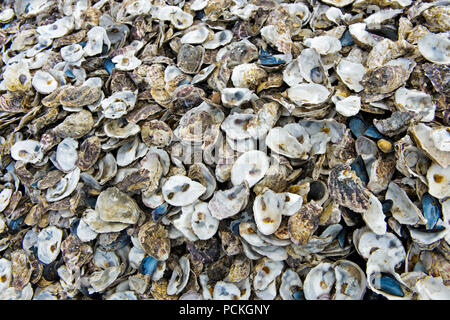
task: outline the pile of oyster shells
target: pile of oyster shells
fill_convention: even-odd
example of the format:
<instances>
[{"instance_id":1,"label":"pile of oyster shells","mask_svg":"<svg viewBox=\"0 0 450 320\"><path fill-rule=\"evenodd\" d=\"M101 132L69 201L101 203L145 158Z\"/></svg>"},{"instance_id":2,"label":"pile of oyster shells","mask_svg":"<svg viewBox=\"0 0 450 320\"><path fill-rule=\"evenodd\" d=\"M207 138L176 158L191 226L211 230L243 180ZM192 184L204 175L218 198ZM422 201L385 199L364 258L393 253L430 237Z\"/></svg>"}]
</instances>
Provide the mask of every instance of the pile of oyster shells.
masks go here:
<instances>
[{"instance_id":1,"label":"pile of oyster shells","mask_svg":"<svg viewBox=\"0 0 450 320\"><path fill-rule=\"evenodd\" d=\"M0 5L0 256L0 299L197 299L233 300L394 299L450 299L450 111L446 99L450 93L450 1L376 0L307 0L301 1L258 0L4 0Z\"/></svg>"}]
</instances>

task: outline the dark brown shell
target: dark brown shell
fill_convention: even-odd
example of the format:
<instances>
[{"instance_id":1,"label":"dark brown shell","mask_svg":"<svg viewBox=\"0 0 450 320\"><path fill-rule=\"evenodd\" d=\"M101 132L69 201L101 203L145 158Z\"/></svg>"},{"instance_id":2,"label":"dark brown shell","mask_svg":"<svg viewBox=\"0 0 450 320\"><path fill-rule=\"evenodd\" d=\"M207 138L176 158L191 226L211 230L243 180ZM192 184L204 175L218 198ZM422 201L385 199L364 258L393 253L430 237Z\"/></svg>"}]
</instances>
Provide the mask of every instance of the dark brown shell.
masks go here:
<instances>
[{"instance_id":1,"label":"dark brown shell","mask_svg":"<svg viewBox=\"0 0 450 320\"><path fill-rule=\"evenodd\" d=\"M177 87L172 94L172 99L173 105L171 109L175 113L182 115L184 114L187 108L198 106L201 102L202 103L205 96L205 92L201 89L189 84L185 84Z\"/></svg>"},{"instance_id":2,"label":"dark brown shell","mask_svg":"<svg viewBox=\"0 0 450 320\"><path fill-rule=\"evenodd\" d=\"M170 244L170 240L168 237L168 231L160 224L156 224L152 221L148 221L148 222L141 226L138 233L138 238L141 245L145 252L153 257L158 260L166 260L169 256L170 251L171 247Z\"/></svg>"},{"instance_id":3,"label":"dark brown shell","mask_svg":"<svg viewBox=\"0 0 450 320\"><path fill-rule=\"evenodd\" d=\"M76 235L70 234L61 244L61 250L64 261L68 269L73 270L80 268L86 263L90 260L93 254L93 248L87 244L80 241Z\"/></svg>"},{"instance_id":4,"label":"dark brown shell","mask_svg":"<svg viewBox=\"0 0 450 320\"><path fill-rule=\"evenodd\" d=\"M59 106L61 104L60 102L61 98L65 93L66 89L70 88L70 86L69 85L65 85L60 87L59 87L51 93L46 96L41 101L41 103L45 106L50 108Z\"/></svg>"},{"instance_id":5,"label":"dark brown shell","mask_svg":"<svg viewBox=\"0 0 450 320\"><path fill-rule=\"evenodd\" d=\"M59 137L57 137L53 131L54 130L48 130L42 134L40 141L41 148L43 152L47 152L48 151L59 143L60 140Z\"/></svg>"},{"instance_id":6,"label":"dark brown shell","mask_svg":"<svg viewBox=\"0 0 450 320\"><path fill-rule=\"evenodd\" d=\"M341 164L333 167L329 174L328 185L330 196L334 199L337 204L348 208L353 211L362 213L369 209L369 196L370 192L364 187L362 182L358 176L351 169L349 165Z\"/></svg>"},{"instance_id":7,"label":"dark brown shell","mask_svg":"<svg viewBox=\"0 0 450 320\"><path fill-rule=\"evenodd\" d=\"M407 130L409 125L417 116L416 112L410 111L395 111L389 118L381 120L376 119L375 118L373 122L375 126L381 133L390 137L394 136Z\"/></svg>"},{"instance_id":8,"label":"dark brown shell","mask_svg":"<svg viewBox=\"0 0 450 320\"><path fill-rule=\"evenodd\" d=\"M229 268L229 271L227 277L227 281L234 282L238 282L245 279L250 275L251 269L251 261L247 257L243 255L240 255L235 257L232 264Z\"/></svg>"},{"instance_id":9,"label":"dark brown shell","mask_svg":"<svg viewBox=\"0 0 450 320\"><path fill-rule=\"evenodd\" d=\"M0 96L0 110L9 113L23 113L27 111L24 107L23 109L23 103L24 97L13 95L9 93L7 93Z\"/></svg>"},{"instance_id":10,"label":"dark brown shell","mask_svg":"<svg viewBox=\"0 0 450 320\"><path fill-rule=\"evenodd\" d=\"M17 209L21 199L22 199L22 191L18 190L19 191L15 191L10 198L9 204L7 208L3 211L3 214L7 217L10 215L16 215L18 218L17 214L18 214L20 209L16 210ZM16 219L12 216L8 217L11 219Z\"/></svg>"},{"instance_id":11,"label":"dark brown shell","mask_svg":"<svg viewBox=\"0 0 450 320\"><path fill-rule=\"evenodd\" d=\"M137 88L135 84L128 74L125 72L114 69L111 76L110 81L109 87L110 87L111 94L116 92L128 90L134 92Z\"/></svg>"},{"instance_id":12,"label":"dark brown shell","mask_svg":"<svg viewBox=\"0 0 450 320\"><path fill-rule=\"evenodd\" d=\"M288 223L288 229L291 241L296 244L301 245L305 245L314 232L316 231L319 225L322 208L313 201L302 207L299 211L289 218Z\"/></svg>"},{"instance_id":13,"label":"dark brown shell","mask_svg":"<svg viewBox=\"0 0 450 320\"><path fill-rule=\"evenodd\" d=\"M219 231L219 234L221 241L222 248L227 255L230 256L236 255L241 253L243 249L240 241L238 237L231 232L227 231Z\"/></svg>"},{"instance_id":14,"label":"dark brown shell","mask_svg":"<svg viewBox=\"0 0 450 320\"><path fill-rule=\"evenodd\" d=\"M142 139L146 145L150 147L153 146L162 148L168 146L171 142L173 137L173 133L171 129L165 122L158 120L152 120L144 123L141 127L141 135Z\"/></svg>"},{"instance_id":15,"label":"dark brown shell","mask_svg":"<svg viewBox=\"0 0 450 320\"><path fill-rule=\"evenodd\" d=\"M57 170L53 170L48 172L45 176L40 179L37 185L39 189L40 190L44 190L52 187L58 183L64 175L64 172Z\"/></svg>"},{"instance_id":16,"label":"dark brown shell","mask_svg":"<svg viewBox=\"0 0 450 320\"><path fill-rule=\"evenodd\" d=\"M279 239L283 240L287 240L290 239L289 231L289 227L288 222L289 221L287 217L284 217L282 220L280 225L278 229L275 231L274 236Z\"/></svg>"},{"instance_id":17,"label":"dark brown shell","mask_svg":"<svg viewBox=\"0 0 450 320\"><path fill-rule=\"evenodd\" d=\"M37 225L42 217L48 210L45 205L41 202L40 203L32 207L29 211L24 221L25 224L29 226L33 226Z\"/></svg>"},{"instance_id":18,"label":"dark brown shell","mask_svg":"<svg viewBox=\"0 0 450 320\"><path fill-rule=\"evenodd\" d=\"M91 113L86 110L82 110L82 111L72 114L65 118L65 119L62 123L55 127L53 131L56 136L64 139L65 138L70 137L76 139L80 138L86 135L91 130L94 125L94 121Z\"/></svg>"},{"instance_id":19,"label":"dark brown shell","mask_svg":"<svg viewBox=\"0 0 450 320\"><path fill-rule=\"evenodd\" d=\"M372 170L370 180L367 185L367 188L375 194L387 189L388 185L391 180L393 176L395 171L396 161L395 157L388 157L384 158L380 158L374 161L372 165Z\"/></svg>"},{"instance_id":20,"label":"dark brown shell","mask_svg":"<svg viewBox=\"0 0 450 320\"><path fill-rule=\"evenodd\" d=\"M201 65L202 67L204 57L205 49L201 46L195 46L188 44L183 44L180 48L178 52L177 61L178 62L177 66L184 72L190 74L194 74L200 71Z\"/></svg>"},{"instance_id":21,"label":"dark brown shell","mask_svg":"<svg viewBox=\"0 0 450 320\"><path fill-rule=\"evenodd\" d=\"M146 75L150 85L153 88L164 88L165 86L165 80L164 73L165 67L161 64L151 64L146 70Z\"/></svg>"},{"instance_id":22,"label":"dark brown shell","mask_svg":"<svg viewBox=\"0 0 450 320\"><path fill-rule=\"evenodd\" d=\"M200 240L193 243L189 241L186 245L188 250L191 254L194 259L202 262L203 263L211 263L215 261L219 258L220 254L220 246L218 241L216 238L212 238L208 240Z\"/></svg>"},{"instance_id":23,"label":"dark brown shell","mask_svg":"<svg viewBox=\"0 0 450 320\"><path fill-rule=\"evenodd\" d=\"M230 267L233 261L233 258L225 255L223 257L209 265L207 269L207 274L210 281L219 281L224 279L228 273L230 269Z\"/></svg>"},{"instance_id":24,"label":"dark brown shell","mask_svg":"<svg viewBox=\"0 0 450 320\"><path fill-rule=\"evenodd\" d=\"M126 115L126 119L127 121L132 123L136 123L142 120L151 119L157 115L162 109L159 105L152 103L146 103L142 101L138 101L136 107L131 112Z\"/></svg>"},{"instance_id":25,"label":"dark brown shell","mask_svg":"<svg viewBox=\"0 0 450 320\"><path fill-rule=\"evenodd\" d=\"M152 185L153 179L153 174L149 171L145 169L139 169L139 170L128 175L121 181L116 185L117 188L126 193L135 193L139 191L145 190Z\"/></svg>"},{"instance_id":26,"label":"dark brown shell","mask_svg":"<svg viewBox=\"0 0 450 320\"><path fill-rule=\"evenodd\" d=\"M31 265L25 250L17 250L11 253L12 271L12 281L11 286L17 290L21 290L27 285L30 280L32 272Z\"/></svg>"},{"instance_id":27,"label":"dark brown shell","mask_svg":"<svg viewBox=\"0 0 450 320\"><path fill-rule=\"evenodd\" d=\"M97 161L99 157L101 150L101 144L100 139L96 136L92 136L87 139L80 145L80 149L78 154L78 158L76 164L80 169L81 171L85 171L92 167Z\"/></svg>"},{"instance_id":28,"label":"dark brown shell","mask_svg":"<svg viewBox=\"0 0 450 320\"><path fill-rule=\"evenodd\" d=\"M67 46L72 44L81 42L86 36L87 32L87 30L80 30L78 32L55 39L53 43L52 44L52 48L57 49L55 48L59 48L63 46Z\"/></svg>"},{"instance_id":29,"label":"dark brown shell","mask_svg":"<svg viewBox=\"0 0 450 320\"><path fill-rule=\"evenodd\" d=\"M213 72L208 78L207 82L210 87L214 90L219 91L227 87L227 84L231 76L231 70L227 64L223 61L220 62L219 61L216 68Z\"/></svg>"},{"instance_id":30,"label":"dark brown shell","mask_svg":"<svg viewBox=\"0 0 450 320\"><path fill-rule=\"evenodd\" d=\"M209 171L212 176L213 174L205 165L197 163L194 163L189 167L188 176L192 180L200 183L204 186L208 188L208 184L212 181L208 181L206 176L203 174L203 170L205 170Z\"/></svg>"},{"instance_id":31,"label":"dark brown shell","mask_svg":"<svg viewBox=\"0 0 450 320\"><path fill-rule=\"evenodd\" d=\"M30 279L30 283L34 284L38 283L42 276L44 267L42 263L40 263L38 259L33 259L29 258L30 262L31 270L32 268L32 273Z\"/></svg>"},{"instance_id":32,"label":"dark brown shell","mask_svg":"<svg viewBox=\"0 0 450 320\"><path fill-rule=\"evenodd\" d=\"M62 105L69 107L79 107L88 105L98 101L101 96L101 89L97 87L83 86L78 87L71 87L67 88L61 96L60 101Z\"/></svg>"},{"instance_id":33,"label":"dark brown shell","mask_svg":"<svg viewBox=\"0 0 450 320\"><path fill-rule=\"evenodd\" d=\"M19 179L25 186L29 187L33 181L34 180L33 175L30 171L27 170L26 165L26 164L21 161L17 161L15 164L14 169L15 174L17 175Z\"/></svg>"},{"instance_id":34,"label":"dark brown shell","mask_svg":"<svg viewBox=\"0 0 450 320\"><path fill-rule=\"evenodd\" d=\"M450 67L443 65L439 65L430 63L426 63L422 65L426 77L429 78L435 90L441 94L446 94L446 95L450 93Z\"/></svg>"},{"instance_id":35,"label":"dark brown shell","mask_svg":"<svg viewBox=\"0 0 450 320\"><path fill-rule=\"evenodd\" d=\"M361 82L362 86L364 86L366 92L371 93L379 93L383 94L391 92L403 85L404 85L409 77L409 71L399 66L384 66L375 69L366 73L363 78Z\"/></svg>"},{"instance_id":36,"label":"dark brown shell","mask_svg":"<svg viewBox=\"0 0 450 320\"><path fill-rule=\"evenodd\" d=\"M179 296L175 295L167 295L167 292L168 280L164 279L163 279L156 281L152 282L152 284L150 290L151 293L156 300L177 300Z\"/></svg>"},{"instance_id":37,"label":"dark brown shell","mask_svg":"<svg viewBox=\"0 0 450 320\"><path fill-rule=\"evenodd\" d=\"M48 125L56 121L57 120L59 111L58 108L49 108L43 115L33 120L29 126L29 128L32 134L36 135L40 132L39 131L46 127Z\"/></svg>"},{"instance_id":38,"label":"dark brown shell","mask_svg":"<svg viewBox=\"0 0 450 320\"><path fill-rule=\"evenodd\" d=\"M229 50L223 58L228 61L227 62L228 67L233 67L237 65L248 63L258 58L258 51L257 47L249 42L245 41L234 43L229 46Z\"/></svg>"}]
</instances>

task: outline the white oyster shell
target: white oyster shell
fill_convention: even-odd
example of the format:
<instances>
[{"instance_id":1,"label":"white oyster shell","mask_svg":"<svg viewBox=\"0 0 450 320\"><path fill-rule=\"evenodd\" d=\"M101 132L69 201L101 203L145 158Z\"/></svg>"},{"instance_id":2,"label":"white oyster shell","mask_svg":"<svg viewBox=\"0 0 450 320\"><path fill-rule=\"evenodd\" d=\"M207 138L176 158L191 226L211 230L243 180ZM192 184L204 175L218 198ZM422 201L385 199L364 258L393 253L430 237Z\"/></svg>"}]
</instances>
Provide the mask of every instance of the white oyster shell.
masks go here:
<instances>
[{"instance_id":1,"label":"white oyster shell","mask_svg":"<svg viewBox=\"0 0 450 320\"><path fill-rule=\"evenodd\" d=\"M431 33L427 33L418 40L418 48L421 54L428 60L434 63L439 64L444 64L446 65L450 64L450 52L448 49L450 45L450 41L448 33L441 33L437 34Z\"/></svg>"},{"instance_id":2,"label":"white oyster shell","mask_svg":"<svg viewBox=\"0 0 450 320\"><path fill-rule=\"evenodd\" d=\"M337 112L346 117L354 116L354 115L358 114L361 108L361 98L358 96L349 96L345 98L344 98L340 96L337 95L333 96L332 100L335 104Z\"/></svg>"},{"instance_id":3,"label":"white oyster shell","mask_svg":"<svg viewBox=\"0 0 450 320\"><path fill-rule=\"evenodd\" d=\"M116 68L119 70L127 71L131 71L135 69L141 65L142 61L134 56L133 56L129 54L124 54L126 55L118 55L113 58L112 57L112 61L115 65L115 69Z\"/></svg>"},{"instance_id":4,"label":"white oyster shell","mask_svg":"<svg viewBox=\"0 0 450 320\"><path fill-rule=\"evenodd\" d=\"M268 147L273 151L279 154L286 156L290 158L299 158L303 159L306 158L311 149L312 145L310 141L310 137L308 133L301 125L294 123L285 125L284 127L277 127L270 129L265 141Z\"/></svg>"},{"instance_id":5,"label":"white oyster shell","mask_svg":"<svg viewBox=\"0 0 450 320\"><path fill-rule=\"evenodd\" d=\"M88 289L89 293L100 292L104 291L107 288L117 279L122 270L120 266L112 266L114 267L107 268L103 270L94 272L89 276L88 281L92 288Z\"/></svg>"},{"instance_id":6,"label":"white oyster shell","mask_svg":"<svg viewBox=\"0 0 450 320\"><path fill-rule=\"evenodd\" d=\"M336 280L335 273L330 263L323 262L318 265L310 270L305 279L303 289L306 300L327 300L331 299L331 292L334 286Z\"/></svg>"},{"instance_id":7,"label":"white oyster shell","mask_svg":"<svg viewBox=\"0 0 450 320\"><path fill-rule=\"evenodd\" d=\"M67 16L57 20L53 23L37 27L36 31L44 37L52 39L59 38L67 34L73 29L74 25L74 18L70 16Z\"/></svg>"},{"instance_id":8,"label":"white oyster shell","mask_svg":"<svg viewBox=\"0 0 450 320\"><path fill-rule=\"evenodd\" d=\"M393 216L396 220L402 224L413 225L417 223L424 223L426 221L421 212L408 197L405 191L401 188L394 182L390 182L388 189L386 193L385 198L393 201L393 205L391 211Z\"/></svg>"},{"instance_id":9,"label":"white oyster shell","mask_svg":"<svg viewBox=\"0 0 450 320\"><path fill-rule=\"evenodd\" d=\"M395 93L395 104L400 108L404 110L410 110L416 112L423 117L419 120L422 122L429 122L433 120L435 116L435 111L436 107L432 100L432 96L424 92L412 89L410 90L403 87L398 89Z\"/></svg>"},{"instance_id":10,"label":"white oyster shell","mask_svg":"<svg viewBox=\"0 0 450 320\"><path fill-rule=\"evenodd\" d=\"M373 36L373 35L366 31L366 23L354 23L349 26L349 31L353 39L354 39L358 42L366 46L370 46L371 47L375 46L378 42Z\"/></svg>"},{"instance_id":11,"label":"white oyster shell","mask_svg":"<svg viewBox=\"0 0 450 320\"><path fill-rule=\"evenodd\" d=\"M192 228L192 216L194 212L194 204L190 204L190 205L183 206L181 209L181 213L174 219L172 221L173 226L188 240L191 241L197 241L198 239Z\"/></svg>"},{"instance_id":12,"label":"white oyster shell","mask_svg":"<svg viewBox=\"0 0 450 320\"><path fill-rule=\"evenodd\" d=\"M293 293L292 289L298 287L296 288L301 289L303 284L298 274L290 268L286 269L281 278L280 293L280 297L284 300L295 300L293 297Z\"/></svg>"},{"instance_id":13,"label":"white oyster shell","mask_svg":"<svg viewBox=\"0 0 450 320\"><path fill-rule=\"evenodd\" d=\"M99 215L101 220L108 222L119 222L121 223L136 224L140 216L140 210L137 204L132 198L115 187L110 187L100 193L97 199L95 210Z\"/></svg>"},{"instance_id":14,"label":"white oyster shell","mask_svg":"<svg viewBox=\"0 0 450 320\"><path fill-rule=\"evenodd\" d=\"M68 137L61 141L57 148L56 155L56 160L61 170L65 172L69 172L75 169L75 165L78 158L78 155L76 150L78 147L78 143L75 139Z\"/></svg>"},{"instance_id":15,"label":"white oyster shell","mask_svg":"<svg viewBox=\"0 0 450 320\"><path fill-rule=\"evenodd\" d=\"M436 147L434 142L432 138L432 129L424 124L420 123L416 125L409 128L416 142L418 147L429 157L434 161L444 168L448 167L450 163L450 152L441 150Z\"/></svg>"},{"instance_id":16,"label":"white oyster shell","mask_svg":"<svg viewBox=\"0 0 450 320\"><path fill-rule=\"evenodd\" d=\"M253 280L253 288L256 290L264 290L274 281L276 277L280 275L284 266L284 263L279 261L271 261L270 259L264 258L264 262L260 267L256 273Z\"/></svg>"},{"instance_id":17,"label":"white oyster shell","mask_svg":"<svg viewBox=\"0 0 450 320\"><path fill-rule=\"evenodd\" d=\"M19 161L26 163L30 163L35 164L39 162L43 159L44 155L41 149L41 145L38 141L30 140L22 140L14 143L14 144L11 148L11 156L14 160Z\"/></svg>"},{"instance_id":18,"label":"white oyster shell","mask_svg":"<svg viewBox=\"0 0 450 320\"><path fill-rule=\"evenodd\" d=\"M442 168L439 164L433 163L428 169L426 177L428 182L428 188L429 186L428 192L433 196L440 199L443 199L450 196L450 167Z\"/></svg>"},{"instance_id":19,"label":"white oyster shell","mask_svg":"<svg viewBox=\"0 0 450 320\"><path fill-rule=\"evenodd\" d=\"M341 50L342 46L341 45L340 40L335 37L331 36L325 36L318 36L313 38L309 38L304 41L305 45L316 50L319 54L324 55L332 54L337 52Z\"/></svg>"},{"instance_id":20,"label":"white oyster shell","mask_svg":"<svg viewBox=\"0 0 450 320\"><path fill-rule=\"evenodd\" d=\"M10 261L4 258L0 258L0 277L2 280L0 283L0 293L2 292L9 287L10 283L12 279L12 266Z\"/></svg>"},{"instance_id":21,"label":"white oyster shell","mask_svg":"<svg viewBox=\"0 0 450 320\"><path fill-rule=\"evenodd\" d=\"M165 201L174 206L184 206L188 205L192 203L200 197L206 190L204 186L199 183L192 180L185 176L177 175L168 178L162 187L162 193Z\"/></svg>"},{"instance_id":22,"label":"white oyster shell","mask_svg":"<svg viewBox=\"0 0 450 320\"><path fill-rule=\"evenodd\" d=\"M202 25L200 26L196 26L195 25L196 29L188 32L181 37L181 43L194 44L200 44L206 41L212 33L211 32L206 25Z\"/></svg>"},{"instance_id":23,"label":"white oyster shell","mask_svg":"<svg viewBox=\"0 0 450 320\"><path fill-rule=\"evenodd\" d=\"M47 264L52 262L56 259L58 255L60 250L63 232L55 226L50 226L43 229L39 232L38 237L37 248L38 254L38 258L42 263Z\"/></svg>"},{"instance_id":24,"label":"white oyster shell","mask_svg":"<svg viewBox=\"0 0 450 320\"><path fill-rule=\"evenodd\" d=\"M87 56L93 56L99 54L103 51L103 44L109 49L111 44L105 29L100 26L95 26L87 32L87 37L88 39L84 51Z\"/></svg>"},{"instance_id":25,"label":"white oyster shell","mask_svg":"<svg viewBox=\"0 0 450 320\"><path fill-rule=\"evenodd\" d=\"M208 203L202 202L197 202L194 207L194 211L191 217L192 230L197 236L201 240L206 240L212 238L216 233L218 229L219 225L219 220L212 216L210 211L208 207Z\"/></svg>"},{"instance_id":26,"label":"white oyster shell","mask_svg":"<svg viewBox=\"0 0 450 320\"><path fill-rule=\"evenodd\" d=\"M224 191L220 190L216 191L211 199L208 204L208 207L210 211L212 216L220 220L233 216L240 212L245 206L247 202L249 195L249 188L248 184L244 179L244 182L229 189Z\"/></svg>"},{"instance_id":27,"label":"white oyster shell","mask_svg":"<svg viewBox=\"0 0 450 320\"><path fill-rule=\"evenodd\" d=\"M252 150L244 153L237 159L233 166L231 170L231 180L234 186L241 184L244 180L247 181L249 188L253 186L260 180L263 178L269 167L269 159L267 155L263 152L258 150Z\"/></svg>"},{"instance_id":28,"label":"white oyster shell","mask_svg":"<svg viewBox=\"0 0 450 320\"><path fill-rule=\"evenodd\" d=\"M384 219L386 218L385 214L384 214L382 209L382 205L378 198L372 194L371 194L369 198L369 207L367 211L363 212L362 216L368 227L375 233L381 235L386 233L387 225Z\"/></svg>"},{"instance_id":29,"label":"white oyster shell","mask_svg":"<svg viewBox=\"0 0 450 320\"><path fill-rule=\"evenodd\" d=\"M73 62L71 63L78 61L83 57L84 53L83 47L81 45L77 44L70 44L72 45L65 46L60 49L60 52L62 59L68 62Z\"/></svg>"},{"instance_id":30,"label":"white oyster shell","mask_svg":"<svg viewBox=\"0 0 450 320\"><path fill-rule=\"evenodd\" d=\"M6 208L9 204L11 197L12 193L13 195L13 190L8 188L4 188L0 193L0 212L1 212L6 209Z\"/></svg>"},{"instance_id":31,"label":"white oyster shell","mask_svg":"<svg viewBox=\"0 0 450 320\"><path fill-rule=\"evenodd\" d=\"M218 47L226 45L232 41L233 35L231 31L229 30L223 30L214 34L213 39L210 40L202 44L205 49L209 49L209 50L218 48Z\"/></svg>"},{"instance_id":32,"label":"white oyster shell","mask_svg":"<svg viewBox=\"0 0 450 320\"><path fill-rule=\"evenodd\" d=\"M224 105L230 107L239 106L250 101L255 100L258 98L252 91L246 88L224 88L221 92L221 100Z\"/></svg>"},{"instance_id":33,"label":"white oyster shell","mask_svg":"<svg viewBox=\"0 0 450 320\"><path fill-rule=\"evenodd\" d=\"M435 146L435 147L441 151L449 152L450 150L450 133L449 128L443 127L431 130L431 137Z\"/></svg>"},{"instance_id":34,"label":"white oyster shell","mask_svg":"<svg viewBox=\"0 0 450 320\"><path fill-rule=\"evenodd\" d=\"M102 100L101 105L103 109L103 113L106 118L112 119L116 119L121 117L134 108L136 101L136 95L132 92L128 90L123 91L119 91L114 93L106 99Z\"/></svg>"},{"instance_id":35,"label":"white oyster shell","mask_svg":"<svg viewBox=\"0 0 450 320\"><path fill-rule=\"evenodd\" d=\"M77 237L83 242L88 242L95 239L97 237L98 233L93 230L83 219L80 219L76 232Z\"/></svg>"},{"instance_id":36,"label":"white oyster shell","mask_svg":"<svg viewBox=\"0 0 450 320\"><path fill-rule=\"evenodd\" d=\"M54 77L49 73L45 71L38 70L34 75L32 80L32 84L36 91L43 94L48 94L54 91L58 87L58 83Z\"/></svg>"},{"instance_id":37,"label":"white oyster shell","mask_svg":"<svg viewBox=\"0 0 450 320\"><path fill-rule=\"evenodd\" d=\"M178 261L179 265L173 271L167 287L167 294L170 295L179 294L186 286L189 279L190 269L190 264L189 260L184 255Z\"/></svg>"},{"instance_id":38,"label":"white oyster shell","mask_svg":"<svg viewBox=\"0 0 450 320\"><path fill-rule=\"evenodd\" d=\"M330 92L327 88L322 85L314 83L302 83L288 89L287 91L287 95L290 100L299 106L301 106L304 104L314 104L312 105L324 103L330 96Z\"/></svg>"},{"instance_id":39,"label":"white oyster shell","mask_svg":"<svg viewBox=\"0 0 450 320\"><path fill-rule=\"evenodd\" d=\"M241 292L237 286L235 284L222 281L218 281L214 286L214 288L212 296L213 300L234 300L240 297L241 296Z\"/></svg>"},{"instance_id":40,"label":"white oyster shell","mask_svg":"<svg viewBox=\"0 0 450 320\"><path fill-rule=\"evenodd\" d=\"M282 52L288 55L291 51L292 42L290 32L287 30L283 30L274 25L267 25L260 29L262 38L270 44L276 47L278 51Z\"/></svg>"},{"instance_id":41,"label":"white oyster shell","mask_svg":"<svg viewBox=\"0 0 450 320\"><path fill-rule=\"evenodd\" d=\"M75 169L62 178L55 186L47 189L46 198L48 202L53 202L58 201L68 196L75 190L77 185L80 178L80 169L76 166Z\"/></svg>"},{"instance_id":42,"label":"white oyster shell","mask_svg":"<svg viewBox=\"0 0 450 320\"><path fill-rule=\"evenodd\" d=\"M363 78L365 73L365 69L362 64L344 59L337 65L336 71L340 78L348 88L356 92L361 92L364 88L360 83Z\"/></svg>"},{"instance_id":43,"label":"white oyster shell","mask_svg":"<svg viewBox=\"0 0 450 320\"><path fill-rule=\"evenodd\" d=\"M362 300L364 295L366 291L367 283L366 277L364 271L356 264L350 261L346 260L338 260L334 265L335 276L336 282L336 289L335 300Z\"/></svg>"},{"instance_id":44,"label":"white oyster shell","mask_svg":"<svg viewBox=\"0 0 450 320\"><path fill-rule=\"evenodd\" d=\"M248 88L256 86L260 81L264 76L265 78L266 73L263 69L259 67L254 63L245 63L237 66L233 69L231 77L232 82L235 88Z\"/></svg>"},{"instance_id":45,"label":"white oyster shell","mask_svg":"<svg viewBox=\"0 0 450 320\"><path fill-rule=\"evenodd\" d=\"M254 216L257 227L260 232L265 235L269 235L275 232L279 227L281 223L282 217L282 209L284 205L284 200L271 190L267 190L264 194L257 196L254 201L253 208Z\"/></svg>"}]
</instances>

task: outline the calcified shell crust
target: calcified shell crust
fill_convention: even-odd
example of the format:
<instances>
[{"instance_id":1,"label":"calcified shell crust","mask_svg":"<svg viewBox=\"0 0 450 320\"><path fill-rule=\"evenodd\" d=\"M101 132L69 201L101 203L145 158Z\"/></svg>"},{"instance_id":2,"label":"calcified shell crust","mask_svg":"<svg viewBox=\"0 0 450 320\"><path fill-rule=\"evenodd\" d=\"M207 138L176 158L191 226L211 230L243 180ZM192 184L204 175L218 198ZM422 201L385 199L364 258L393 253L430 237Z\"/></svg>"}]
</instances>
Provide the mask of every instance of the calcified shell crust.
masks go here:
<instances>
[{"instance_id":1,"label":"calcified shell crust","mask_svg":"<svg viewBox=\"0 0 450 320\"><path fill-rule=\"evenodd\" d=\"M0 299L147 300L306 300L450 299L450 112L448 106L450 70L449 1L373 0L288 1L284 0L202 0L173 1L125 0L0 0Z\"/></svg>"}]
</instances>

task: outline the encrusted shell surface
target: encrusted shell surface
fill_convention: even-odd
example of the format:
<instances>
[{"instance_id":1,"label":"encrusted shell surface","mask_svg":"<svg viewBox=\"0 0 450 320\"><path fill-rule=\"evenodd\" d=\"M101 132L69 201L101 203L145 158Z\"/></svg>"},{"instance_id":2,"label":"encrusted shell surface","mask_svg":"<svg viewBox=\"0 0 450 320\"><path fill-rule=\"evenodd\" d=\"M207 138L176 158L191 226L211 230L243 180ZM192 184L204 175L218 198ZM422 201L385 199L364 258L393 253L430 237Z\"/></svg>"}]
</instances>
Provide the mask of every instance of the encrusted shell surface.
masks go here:
<instances>
[{"instance_id":1,"label":"encrusted shell surface","mask_svg":"<svg viewBox=\"0 0 450 320\"><path fill-rule=\"evenodd\" d=\"M150 221L140 227L138 236L140 244L146 253L150 255L156 259L160 261L167 260L169 256L170 252L170 241L167 230L160 224L156 224Z\"/></svg>"},{"instance_id":2,"label":"encrusted shell surface","mask_svg":"<svg viewBox=\"0 0 450 320\"><path fill-rule=\"evenodd\" d=\"M328 184L331 197L340 205L347 207L356 212L365 212L369 207L369 192L362 184L360 179L348 165L338 165L333 168L329 175Z\"/></svg>"},{"instance_id":3,"label":"encrusted shell surface","mask_svg":"<svg viewBox=\"0 0 450 320\"><path fill-rule=\"evenodd\" d=\"M137 222L139 218L140 214L140 210L137 205L132 198L115 187L111 187L100 193L97 199L95 210L99 213L100 217L103 221L112 222L117 222L133 224Z\"/></svg>"}]
</instances>

